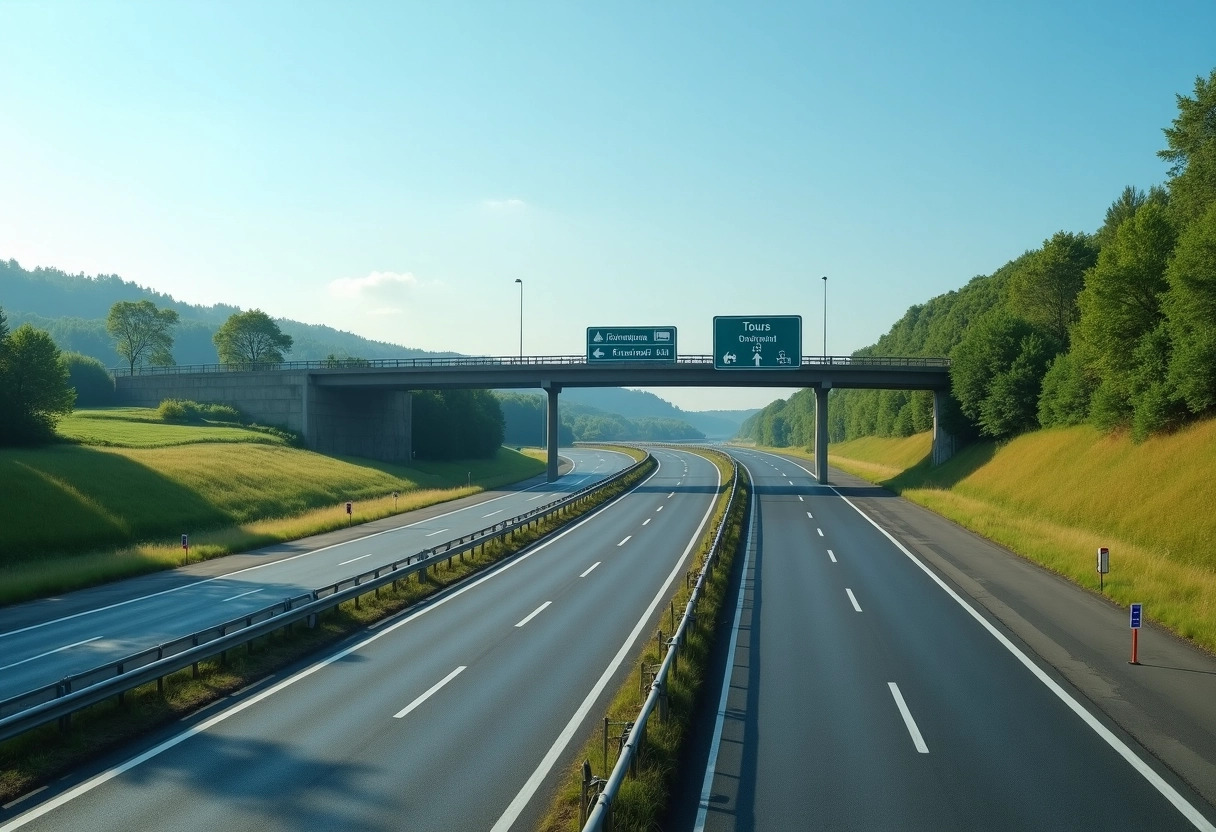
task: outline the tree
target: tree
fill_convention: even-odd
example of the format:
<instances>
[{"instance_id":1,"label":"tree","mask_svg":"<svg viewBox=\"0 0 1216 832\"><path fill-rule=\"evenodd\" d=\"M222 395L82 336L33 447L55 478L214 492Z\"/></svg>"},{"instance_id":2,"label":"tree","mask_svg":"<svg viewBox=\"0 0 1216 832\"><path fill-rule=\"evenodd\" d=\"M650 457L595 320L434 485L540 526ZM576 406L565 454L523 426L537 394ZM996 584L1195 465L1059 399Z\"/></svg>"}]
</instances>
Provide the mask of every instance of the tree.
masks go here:
<instances>
[{"instance_id":1,"label":"tree","mask_svg":"<svg viewBox=\"0 0 1216 832\"><path fill-rule=\"evenodd\" d=\"M256 309L234 314L218 329L213 338L221 362L230 364L257 363L277 364L283 362L283 352L290 352L293 345L292 337L281 332L277 323L261 310Z\"/></svg>"},{"instance_id":2,"label":"tree","mask_svg":"<svg viewBox=\"0 0 1216 832\"><path fill-rule=\"evenodd\" d=\"M1169 147L1158 152L1158 156L1171 163L1169 189L1172 204L1184 225L1201 216L1208 206L1216 202L1216 68L1207 79L1195 77L1194 98L1177 95L1178 113L1171 127L1163 129Z\"/></svg>"},{"instance_id":3,"label":"tree","mask_svg":"<svg viewBox=\"0 0 1216 832\"><path fill-rule=\"evenodd\" d=\"M1191 413L1200 414L1216 409L1216 203L1213 203L1199 220L1191 224L1179 239L1167 273L1169 288L1163 303L1172 349L1169 372L1175 388Z\"/></svg>"},{"instance_id":4,"label":"tree","mask_svg":"<svg viewBox=\"0 0 1216 832\"><path fill-rule=\"evenodd\" d=\"M962 412L979 426L981 434L996 438L1004 438L1037 427L1037 404L1043 377L1052 354L1043 335L1027 322L1002 309L996 309L975 324L951 354L951 386Z\"/></svg>"},{"instance_id":5,"label":"tree","mask_svg":"<svg viewBox=\"0 0 1216 832\"><path fill-rule=\"evenodd\" d=\"M1088 274L1085 287L1078 298L1081 313L1074 336L1085 360L1087 370L1099 383L1094 395L1092 416L1099 427L1108 428L1127 422L1131 415L1131 376L1135 368L1136 349L1144 337L1155 330L1163 318L1162 297L1168 286L1165 275L1176 239L1176 230L1167 208L1150 201L1140 207L1132 218L1119 226L1112 243L1101 251L1096 265Z\"/></svg>"},{"instance_id":6,"label":"tree","mask_svg":"<svg viewBox=\"0 0 1216 832\"><path fill-rule=\"evenodd\" d=\"M0 432L5 444L24 444L48 441L53 438L55 425L60 416L72 412L76 393L68 384L68 371L54 342L46 332L25 324L3 339L3 346L0 350L0 384L5 388L5 399L0 411Z\"/></svg>"},{"instance_id":7,"label":"tree","mask_svg":"<svg viewBox=\"0 0 1216 832\"><path fill-rule=\"evenodd\" d=\"M1034 253L1027 265L1012 276L1009 285L1010 301L1021 316L1050 334L1061 348L1066 348L1069 342L1069 333L1079 314L1077 297L1084 285L1084 274L1097 261L1098 249L1089 235L1060 231L1044 242L1042 249Z\"/></svg>"},{"instance_id":8,"label":"tree","mask_svg":"<svg viewBox=\"0 0 1216 832\"><path fill-rule=\"evenodd\" d=\"M109 406L114 403L115 389L114 378L100 360L77 352L64 351L61 358L68 371L68 383L76 392L76 404L84 406Z\"/></svg>"},{"instance_id":9,"label":"tree","mask_svg":"<svg viewBox=\"0 0 1216 832\"><path fill-rule=\"evenodd\" d=\"M120 301L111 306L106 322L106 330L117 340L116 349L119 355L126 360L132 373L137 365L149 364L166 366L174 363L171 351L173 344L172 329L178 322L178 312L169 309L159 310L151 301L146 300L138 302Z\"/></svg>"},{"instance_id":10,"label":"tree","mask_svg":"<svg viewBox=\"0 0 1216 832\"><path fill-rule=\"evenodd\" d=\"M1043 379L1038 405L1038 417L1041 427L1067 426L1083 424L1088 418L1094 386L1093 380L1087 377L1083 364L1077 351L1059 355L1051 362Z\"/></svg>"}]
</instances>

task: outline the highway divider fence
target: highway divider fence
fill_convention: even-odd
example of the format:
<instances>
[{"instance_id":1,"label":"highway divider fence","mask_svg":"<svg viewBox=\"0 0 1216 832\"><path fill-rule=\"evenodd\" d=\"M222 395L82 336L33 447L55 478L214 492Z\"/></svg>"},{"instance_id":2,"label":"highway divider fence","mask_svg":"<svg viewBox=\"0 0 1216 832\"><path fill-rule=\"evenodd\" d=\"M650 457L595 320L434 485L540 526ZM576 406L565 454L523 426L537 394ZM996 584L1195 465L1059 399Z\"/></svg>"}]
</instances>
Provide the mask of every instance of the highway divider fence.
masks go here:
<instances>
[{"instance_id":1,"label":"highway divider fence","mask_svg":"<svg viewBox=\"0 0 1216 832\"><path fill-rule=\"evenodd\" d=\"M466 554L556 516L568 513L608 488L654 464L649 452L644 459L601 481L512 518L323 587L291 597L248 614L175 639L0 701L0 743L55 720L66 731L73 713L115 697L122 703L125 692L155 681L163 693L164 677L189 667L197 678L199 663L219 656L223 662L228 651L243 647L251 653L254 640L301 622L315 627L318 616L349 600L358 604L360 597L417 575L422 580L427 569Z\"/></svg>"},{"instance_id":2,"label":"highway divider fence","mask_svg":"<svg viewBox=\"0 0 1216 832\"><path fill-rule=\"evenodd\" d=\"M671 638L663 641L666 652L651 683L649 694L636 718L619 726L620 734L613 738L619 751L614 767L606 779L594 777L589 761L584 761L582 768L582 788L580 800L580 821L582 832L612 832L613 804L627 776L636 776L638 766L646 752L646 735L648 722L657 711L660 722L667 720L669 682L678 669L680 648L686 643L707 585L724 551L727 538L726 533L741 495L740 465L732 459L731 494L709 551L705 557L682 616ZM605 759L609 738L609 721L605 719Z\"/></svg>"}]
</instances>

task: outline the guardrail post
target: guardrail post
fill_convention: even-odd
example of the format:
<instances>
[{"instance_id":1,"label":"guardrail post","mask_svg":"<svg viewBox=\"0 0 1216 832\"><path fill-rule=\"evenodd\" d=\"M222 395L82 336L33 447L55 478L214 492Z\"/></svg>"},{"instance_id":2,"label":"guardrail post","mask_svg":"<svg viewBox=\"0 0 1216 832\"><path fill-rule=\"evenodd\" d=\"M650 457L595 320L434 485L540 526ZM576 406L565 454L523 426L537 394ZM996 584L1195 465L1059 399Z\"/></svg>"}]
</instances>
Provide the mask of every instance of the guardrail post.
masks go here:
<instances>
[{"instance_id":1,"label":"guardrail post","mask_svg":"<svg viewBox=\"0 0 1216 832\"><path fill-rule=\"evenodd\" d=\"M64 677L56 686L56 699L65 696L71 692L71 681L70 677ZM59 718L58 723L61 732L67 732L70 728L71 718L71 714L65 714Z\"/></svg>"},{"instance_id":2,"label":"guardrail post","mask_svg":"<svg viewBox=\"0 0 1216 832\"><path fill-rule=\"evenodd\" d=\"M199 679L199 663L196 661L192 663L192 679ZM197 633L195 633L192 638L192 647L197 647L199 644L199 638Z\"/></svg>"},{"instance_id":3,"label":"guardrail post","mask_svg":"<svg viewBox=\"0 0 1216 832\"><path fill-rule=\"evenodd\" d=\"M157 689L159 695L163 695L164 685L163 686L164 679L163 675L157 677ZM163 659L163 646L158 646L157 651L157 660Z\"/></svg>"},{"instance_id":4,"label":"guardrail post","mask_svg":"<svg viewBox=\"0 0 1216 832\"><path fill-rule=\"evenodd\" d=\"M118 703L120 707L125 706L125 691L121 691L118 695ZM117 666L117 675L121 676L124 671L124 662L119 662Z\"/></svg>"}]
</instances>

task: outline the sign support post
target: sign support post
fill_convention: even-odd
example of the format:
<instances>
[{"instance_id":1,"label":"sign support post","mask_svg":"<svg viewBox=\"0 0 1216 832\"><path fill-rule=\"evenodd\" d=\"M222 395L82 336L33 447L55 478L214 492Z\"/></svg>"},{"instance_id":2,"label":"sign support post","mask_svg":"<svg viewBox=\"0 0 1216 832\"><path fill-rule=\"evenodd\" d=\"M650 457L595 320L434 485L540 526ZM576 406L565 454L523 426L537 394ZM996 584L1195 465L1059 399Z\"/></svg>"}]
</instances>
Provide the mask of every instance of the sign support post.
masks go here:
<instances>
[{"instance_id":1,"label":"sign support post","mask_svg":"<svg viewBox=\"0 0 1216 832\"><path fill-rule=\"evenodd\" d=\"M1142 603L1134 603L1130 605L1130 623L1132 635L1131 657L1130 664L1135 665L1139 665L1138 656L1138 635L1142 620Z\"/></svg>"}]
</instances>

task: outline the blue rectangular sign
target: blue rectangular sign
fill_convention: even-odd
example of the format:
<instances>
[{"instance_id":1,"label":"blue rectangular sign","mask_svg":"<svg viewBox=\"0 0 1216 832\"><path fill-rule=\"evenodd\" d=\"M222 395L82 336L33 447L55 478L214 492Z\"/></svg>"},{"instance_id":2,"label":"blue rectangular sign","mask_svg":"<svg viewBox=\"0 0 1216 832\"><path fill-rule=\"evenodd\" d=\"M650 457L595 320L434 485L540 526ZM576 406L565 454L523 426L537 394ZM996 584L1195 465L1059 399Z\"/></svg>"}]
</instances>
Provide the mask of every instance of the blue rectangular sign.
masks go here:
<instances>
[{"instance_id":1,"label":"blue rectangular sign","mask_svg":"<svg viewBox=\"0 0 1216 832\"><path fill-rule=\"evenodd\" d=\"M1141 629L1142 609L1142 604L1138 603L1134 603L1130 605L1130 625L1131 629Z\"/></svg>"}]
</instances>

